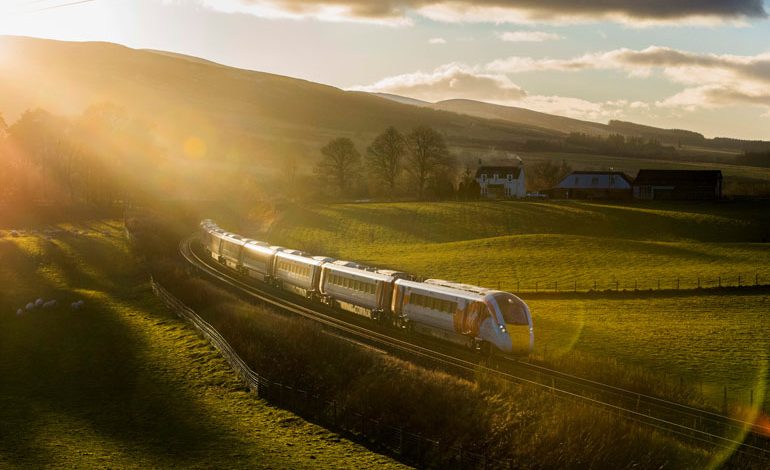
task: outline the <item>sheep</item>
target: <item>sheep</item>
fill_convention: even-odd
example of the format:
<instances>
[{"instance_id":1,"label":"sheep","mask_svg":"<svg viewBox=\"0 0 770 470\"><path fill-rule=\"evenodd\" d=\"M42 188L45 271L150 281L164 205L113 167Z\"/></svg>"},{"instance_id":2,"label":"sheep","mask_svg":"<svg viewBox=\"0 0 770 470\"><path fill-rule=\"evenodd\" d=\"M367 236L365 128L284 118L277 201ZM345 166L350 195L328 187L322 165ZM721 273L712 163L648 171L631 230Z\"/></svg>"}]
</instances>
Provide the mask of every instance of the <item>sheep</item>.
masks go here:
<instances>
[{"instance_id":1,"label":"sheep","mask_svg":"<svg viewBox=\"0 0 770 470\"><path fill-rule=\"evenodd\" d=\"M26 309L27 311L31 311L35 309L35 304L31 302L26 305Z\"/></svg>"},{"instance_id":2,"label":"sheep","mask_svg":"<svg viewBox=\"0 0 770 470\"><path fill-rule=\"evenodd\" d=\"M54 300L50 300L44 303L43 306L44 309L48 309L53 308L56 306L57 302L55 299Z\"/></svg>"},{"instance_id":3,"label":"sheep","mask_svg":"<svg viewBox=\"0 0 770 470\"><path fill-rule=\"evenodd\" d=\"M19 232L15 230L12 230L11 232L11 236L15 238L18 238L19 236Z\"/></svg>"},{"instance_id":4,"label":"sheep","mask_svg":"<svg viewBox=\"0 0 770 470\"><path fill-rule=\"evenodd\" d=\"M77 301L72 303L71 305L71 309L74 310L79 310L84 307L84 302L83 300L79 300Z\"/></svg>"},{"instance_id":5,"label":"sheep","mask_svg":"<svg viewBox=\"0 0 770 470\"><path fill-rule=\"evenodd\" d=\"M19 316L23 315L24 311L22 308L19 308L18 310L17 308L16 315Z\"/></svg>"},{"instance_id":6,"label":"sheep","mask_svg":"<svg viewBox=\"0 0 770 470\"><path fill-rule=\"evenodd\" d=\"M44 301L42 298L38 298L34 303L36 308L37 306L38 308L43 306L45 302Z\"/></svg>"}]
</instances>

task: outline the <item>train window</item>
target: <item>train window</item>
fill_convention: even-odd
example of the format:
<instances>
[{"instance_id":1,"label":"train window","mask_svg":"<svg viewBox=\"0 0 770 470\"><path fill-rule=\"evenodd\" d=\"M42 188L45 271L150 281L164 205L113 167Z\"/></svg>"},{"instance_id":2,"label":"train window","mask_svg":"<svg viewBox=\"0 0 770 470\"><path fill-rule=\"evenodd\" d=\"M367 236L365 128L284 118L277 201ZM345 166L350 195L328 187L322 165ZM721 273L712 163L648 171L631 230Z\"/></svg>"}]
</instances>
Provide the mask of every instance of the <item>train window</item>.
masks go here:
<instances>
[{"instance_id":1,"label":"train window","mask_svg":"<svg viewBox=\"0 0 770 470\"><path fill-rule=\"evenodd\" d=\"M508 294L497 294L494 297L503 316L505 323L517 325L528 325L528 320L527 315L526 306L523 302Z\"/></svg>"}]
</instances>

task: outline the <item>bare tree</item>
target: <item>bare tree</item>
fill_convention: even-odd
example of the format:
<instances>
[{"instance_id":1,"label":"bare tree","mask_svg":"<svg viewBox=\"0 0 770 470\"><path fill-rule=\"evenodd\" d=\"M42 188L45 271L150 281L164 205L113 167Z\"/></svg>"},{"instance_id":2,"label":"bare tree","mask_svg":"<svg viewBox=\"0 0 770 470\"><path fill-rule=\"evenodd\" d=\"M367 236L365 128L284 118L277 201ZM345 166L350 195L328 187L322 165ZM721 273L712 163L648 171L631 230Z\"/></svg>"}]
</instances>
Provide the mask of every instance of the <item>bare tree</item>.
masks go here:
<instances>
[{"instance_id":1,"label":"bare tree","mask_svg":"<svg viewBox=\"0 0 770 470\"><path fill-rule=\"evenodd\" d=\"M360 165L361 157L354 144L349 138L338 138L333 140L320 150L324 157L314 170L320 177L332 179L339 189L341 194L345 194L351 182L358 174Z\"/></svg>"},{"instance_id":2,"label":"bare tree","mask_svg":"<svg viewBox=\"0 0 770 470\"><path fill-rule=\"evenodd\" d=\"M371 173L385 182L391 193L394 191L398 177L402 170L402 160L406 152L406 139L395 127L391 126L386 129L383 133L376 137L372 144L367 148L367 160Z\"/></svg>"},{"instance_id":3,"label":"bare tree","mask_svg":"<svg viewBox=\"0 0 770 470\"><path fill-rule=\"evenodd\" d=\"M407 169L414 179L417 186L419 199L423 198L426 186L430 178L442 167L447 165L450 160L449 152L445 143L443 136L433 129L426 126L420 126L412 131L407 138L407 143L409 152Z\"/></svg>"}]
</instances>

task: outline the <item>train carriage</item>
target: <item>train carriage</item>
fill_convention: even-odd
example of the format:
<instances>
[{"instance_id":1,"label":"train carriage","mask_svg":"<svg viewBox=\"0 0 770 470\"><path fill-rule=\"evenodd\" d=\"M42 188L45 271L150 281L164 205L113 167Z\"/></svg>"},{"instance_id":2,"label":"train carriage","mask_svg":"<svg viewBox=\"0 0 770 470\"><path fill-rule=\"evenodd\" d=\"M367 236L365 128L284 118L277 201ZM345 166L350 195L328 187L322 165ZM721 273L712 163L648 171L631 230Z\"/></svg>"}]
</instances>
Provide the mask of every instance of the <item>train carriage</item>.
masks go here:
<instances>
[{"instance_id":1,"label":"train carriage","mask_svg":"<svg viewBox=\"0 0 770 470\"><path fill-rule=\"evenodd\" d=\"M324 264L319 288L324 302L355 314L376 320L387 320L390 316L389 304L394 278L387 275L348 266L342 263L335 262Z\"/></svg>"},{"instance_id":2,"label":"train carriage","mask_svg":"<svg viewBox=\"0 0 770 470\"><path fill-rule=\"evenodd\" d=\"M529 352L533 343L531 318L525 304L512 294L453 283L428 282L424 283L400 279L395 282L395 294L393 298L392 310L399 323L417 332L459 344L485 350L492 346L503 352ZM502 310L498 304L505 304Z\"/></svg>"},{"instance_id":3,"label":"train carriage","mask_svg":"<svg viewBox=\"0 0 770 470\"><path fill-rule=\"evenodd\" d=\"M246 240L236 234L228 233L223 233L221 234L214 234L221 239L219 257L219 261L232 269L239 270L242 251L245 244L251 240Z\"/></svg>"},{"instance_id":4,"label":"train carriage","mask_svg":"<svg viewBox=\"0 0 770 470\"><path fill-rule=\"evenodd\" d=\"M273 274L273 282L283 289L312 299L317 293L317 287L320 281L323 262L303 255L299 252L277 251L275 255Z\"/></svg>"},{"instance_id":5,"label":"train carriage","mask_svg":"<svg viewBox=\"0 0 770 470\"><path fill-rule=\"evenodd\" d=\"M271 282L273 271L273 264L276 250L263 242L252 241L245 244L242 251L241 262L241 270L243 274L263 282Z\"/></svg>"}]
</instances>

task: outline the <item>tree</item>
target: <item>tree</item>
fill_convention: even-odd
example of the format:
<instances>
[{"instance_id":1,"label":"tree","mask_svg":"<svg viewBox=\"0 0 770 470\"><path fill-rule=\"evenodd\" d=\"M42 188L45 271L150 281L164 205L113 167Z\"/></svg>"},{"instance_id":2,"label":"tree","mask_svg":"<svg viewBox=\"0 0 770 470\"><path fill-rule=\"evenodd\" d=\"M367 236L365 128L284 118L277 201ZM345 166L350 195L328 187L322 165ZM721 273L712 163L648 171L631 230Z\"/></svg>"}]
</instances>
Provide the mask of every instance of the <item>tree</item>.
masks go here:
<instances>
[{"instance_id":1,"label":"tree","mask_svg":"<svg viewBox=\"0 0 770 470\"><path fill-rule=\"evenodd\" d=\"M398 177L402 171L401 162L406 152L406 139L395 127L391 126L386 129L383 133L376 137L372 144L367 149L367 159L370 171L375 176L385 182L391 193L394 191Z\"/></svg>"},{"instance_id":2,"label":"tree","mask_svg":"<svg viewBox=\"0 0 770 470\"><path fill-rule=\"evenodd\" d=\"M340 194L345 194L352 180L358 175L361 158L360 154L355 147L354 143L348 138L338 138L331 141L320 150L324 157L315 168L316 174L323 178L331 179L336 185L340 191Z\"/></svg>"},{"instance_id":3,"label":"tree","mask_svg":"<svg viewBox=\"0 0 770 470\"><path fill-rule=\"evenodd\" d=\"M443 136L433 129L425 126L420 126L412 131L407 138L407 143L409 151L407 162L407 169L414 179L417 186L418 194L418 198L422 199L429 179L434 176L441 168L449 165L451 159L446 145Z\"/></svg>"},{"instance_id":4,"label":"tree","mask_svg":"<svg viewBox=\"0 0 770 470\"><path fill-rule=\"evenodd\" d=\"M563 160L559 166L549 160L536 163L528 167L527 189L531 191L536 191L547 190L553 188L566 176L572 173L572 168Z\"/></svg>"}]
</instances>

